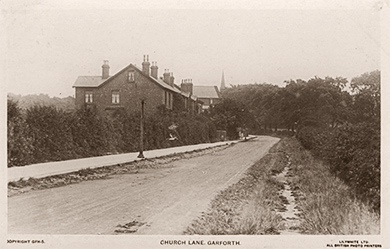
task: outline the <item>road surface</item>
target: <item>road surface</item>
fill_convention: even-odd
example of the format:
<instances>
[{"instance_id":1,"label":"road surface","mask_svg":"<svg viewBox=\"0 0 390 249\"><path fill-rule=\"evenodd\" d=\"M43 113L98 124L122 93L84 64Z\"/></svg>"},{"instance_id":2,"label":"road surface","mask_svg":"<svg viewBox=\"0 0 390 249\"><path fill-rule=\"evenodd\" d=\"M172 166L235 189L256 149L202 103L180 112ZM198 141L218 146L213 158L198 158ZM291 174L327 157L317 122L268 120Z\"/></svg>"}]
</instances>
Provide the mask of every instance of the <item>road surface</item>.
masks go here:
<instances>
[{"instance_id":1,"label":"road surface","mask_svg":"<svg viewBox=\"0 0 390 249\"><path fill-rule=\"evenodd\" d=\"M130 174L116 175L104 180L88 181L56 188L34 191L8 198L8 233L13 234L116 234L124 232L134 234L182 234L184 230L201 212L206 211L210 202L221 190L238 181L247 168L266 154L272 145L280 139L271 137L263 136L247 142L239 143L220 151L193 158L174 161L157 169L142 169L136 174ZM124 229L117 226L127 224Z\"/></svg>"}]
</instances>

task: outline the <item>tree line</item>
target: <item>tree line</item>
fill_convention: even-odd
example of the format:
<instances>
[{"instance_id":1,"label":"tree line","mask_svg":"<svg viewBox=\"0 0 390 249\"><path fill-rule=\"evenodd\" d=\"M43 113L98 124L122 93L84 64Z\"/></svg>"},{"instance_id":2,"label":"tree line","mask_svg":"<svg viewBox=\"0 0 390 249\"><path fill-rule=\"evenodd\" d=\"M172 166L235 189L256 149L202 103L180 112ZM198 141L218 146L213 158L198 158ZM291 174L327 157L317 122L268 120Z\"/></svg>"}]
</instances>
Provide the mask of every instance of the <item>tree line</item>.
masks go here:
<instances>
[{"instance_id":1,"label":"tree line","mask_svg":"<svg viewBox=\"0 0 390 249\"><path fill-rule=\"evenodd\" d=\"M64 98L54 97L50 97L49 95L45 94L32 94L26 95L24 96L11 93L7 93L7 98L12 100L18 103L18 106L22 109L27 109L35 105L48 106L53 106L60 109L69 111L75 109L75 100L73 97L69 96Z\"/></svg>"}]
</instances>

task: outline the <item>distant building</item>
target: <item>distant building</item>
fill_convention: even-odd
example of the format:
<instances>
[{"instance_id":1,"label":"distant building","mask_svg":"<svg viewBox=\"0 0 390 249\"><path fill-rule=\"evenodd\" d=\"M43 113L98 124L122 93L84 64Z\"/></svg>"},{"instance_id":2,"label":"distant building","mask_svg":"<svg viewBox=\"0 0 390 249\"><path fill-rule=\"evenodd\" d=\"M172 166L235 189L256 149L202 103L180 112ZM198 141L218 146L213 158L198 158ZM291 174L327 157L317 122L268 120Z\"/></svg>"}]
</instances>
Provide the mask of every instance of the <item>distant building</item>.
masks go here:
<instances>
[{"instance_id":1,"label":"distant building","mask_svg":"<svg viewBox=\"0 0 390 249\"><path fill-rule=\"evenodd\" d=\"M156 62L152 62L152 66L150 68L149 57L144 55L144 59L141 69L132 64L127 66L112 76L109 75L109 66L108 61L104 61L102 68L102 76L79 76L73 86L75 89L75 99L76 107L79 108L84 106L89 107L94 107L101 113L108 113L118 109L123 109L127 112L139 111L141 107L141 99L145 100L145 114L153 113L157 107L162 105L169 109L173 109L175 99L182 98L185 104L184 109L193 113L198 112L201 108L201 103L192 93L184 92L174 84L174 75L166 69L162 77L158 78L158 68Z\"/></svg>"},{"instance_id":2,"label":"distant building","mask_svg":"<svg viewBox=\"0 0 390 249\"><path fill-rule=\"evenodd\" d=\"M193 93L199 100L203 102L203 110L207 110L208 109L212 106L221 102L221 95L219 91L217 86L194 86L193 89Z\"/></svg>"}]
</instances>

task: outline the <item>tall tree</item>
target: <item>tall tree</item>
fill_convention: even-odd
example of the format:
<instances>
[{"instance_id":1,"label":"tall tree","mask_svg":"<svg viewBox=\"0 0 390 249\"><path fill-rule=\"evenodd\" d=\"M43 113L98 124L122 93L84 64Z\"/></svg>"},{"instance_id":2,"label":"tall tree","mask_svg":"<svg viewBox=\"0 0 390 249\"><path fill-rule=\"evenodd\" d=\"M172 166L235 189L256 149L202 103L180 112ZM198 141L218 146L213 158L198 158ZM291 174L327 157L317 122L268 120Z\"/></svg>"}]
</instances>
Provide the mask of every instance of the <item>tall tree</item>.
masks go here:
<instances>
[{"instance_id":1,"label":"tall tree","mask_svg":"<svg viewBox=\"0 0 390 249\"><path fill-rule=\"evenodd\" d=\"M355 122L370 121L368 120L379 122L380 116L380 71L376 70L369 73L365 73L360 76L356 77L351 80L351 87L354 93L353 98L354 98L353 109L355 116Z\"/></svg>"},{"instance_id":2,"label":"tall tree","mask_svg":"<svg viewBox=\"0 0 390 249\"><path fill-rule=\"evenodd\" d=\"M254 118L245 105L239 102L237 102L231 99L223 99L221 103L217 104L211 108L209 114L211 119L215 124L217 129L226 130L227 135L230 139L234 139L238 138L238 128L249 128L253 123Z\"/></svg>"}]
</instances>

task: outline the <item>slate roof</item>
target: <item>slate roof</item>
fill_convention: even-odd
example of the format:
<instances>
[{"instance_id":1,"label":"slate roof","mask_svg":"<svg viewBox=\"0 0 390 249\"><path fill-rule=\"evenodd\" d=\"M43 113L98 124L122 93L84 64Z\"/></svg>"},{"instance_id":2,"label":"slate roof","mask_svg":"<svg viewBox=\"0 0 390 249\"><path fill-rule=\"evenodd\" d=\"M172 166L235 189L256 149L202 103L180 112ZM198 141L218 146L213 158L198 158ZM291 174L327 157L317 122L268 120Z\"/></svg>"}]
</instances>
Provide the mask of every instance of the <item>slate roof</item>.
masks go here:
<instances>
[{"instance_id":1,"label":"slate roof","mask_svg":"<svg viewBox=\"0 0 390 249\"><path fill-rule=\"evenodd\" d=\"M102 79L102 77L100 76L78 76L75 83L74 83L73 87L96 87L98 86L106 80L107 79Z\"/></svg>"},{"instance_id":2,"label":"slate roof","mask_svg":"<svg viewBox=\"0 0 390 249\"><path fill-rule=\"evenodd\" d=\"M220 98L219 92L217 87L215 86L193 86L193 95L197 96L199 98Z\"/></svg>"}]
</instances>

